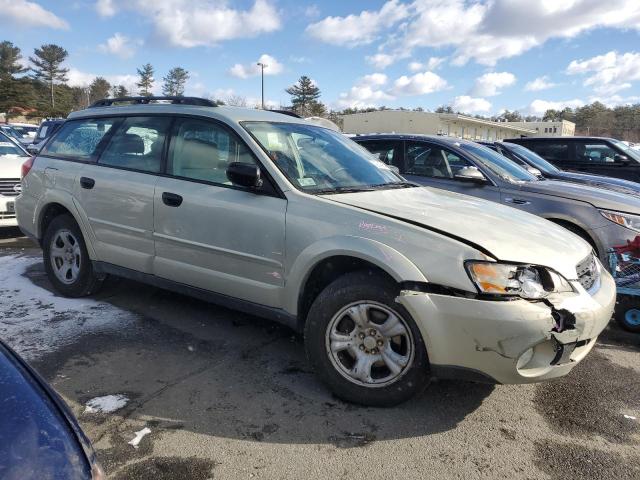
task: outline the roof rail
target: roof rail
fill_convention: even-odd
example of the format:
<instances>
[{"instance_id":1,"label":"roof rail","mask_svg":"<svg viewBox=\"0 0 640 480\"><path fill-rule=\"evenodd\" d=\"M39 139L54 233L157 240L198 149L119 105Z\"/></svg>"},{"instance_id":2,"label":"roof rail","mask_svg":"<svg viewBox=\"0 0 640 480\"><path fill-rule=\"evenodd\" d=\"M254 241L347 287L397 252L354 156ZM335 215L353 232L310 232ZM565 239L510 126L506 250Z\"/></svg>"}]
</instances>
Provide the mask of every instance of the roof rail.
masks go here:
<instances>
[{"instance_id":1,"label":"roof rail","mask_svg":"<svg viewBox=\"0 0 640 480\"><path fill-rule=\"evenodd\" d=\"M296 113L290 110L278 109L271 109L273 110L268 110L268 111L281 114L290 116L295 118L299 118L302 119L303 117Z\"/></svg>"},{"instance_id":2,"label":"roof rail","mask_svg":"<svg viewBox=\"0 0 640 480\"><path fill-rule=\"evenodd\" d=\"M218 105L213 101L208 99L196 97L172 96L127 96L129 97L107 98L94 102L89 108L114 106L112 104L128 103L138 105L145 105L154 102L164 102L172 104L186 105L205 106L214 107Z\"/></svg>"}]
</instances>

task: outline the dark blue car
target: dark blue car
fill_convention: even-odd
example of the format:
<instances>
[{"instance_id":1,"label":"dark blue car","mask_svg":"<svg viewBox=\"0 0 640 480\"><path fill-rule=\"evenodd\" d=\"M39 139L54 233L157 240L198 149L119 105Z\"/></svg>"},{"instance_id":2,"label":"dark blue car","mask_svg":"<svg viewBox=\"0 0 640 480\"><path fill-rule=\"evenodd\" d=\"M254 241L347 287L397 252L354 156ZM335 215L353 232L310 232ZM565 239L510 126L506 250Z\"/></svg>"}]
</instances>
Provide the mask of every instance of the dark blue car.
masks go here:
<instances>
[{"instance_id":1,"label":"dark blue car","mask_svg":"<svg viewBox=\"0 0 640 480\"><path fill-rule=\"evenodd\" d=\"M0 480L64 480L89 479L96 480L105 478L101 469L97 464L94 451L69 409L62 400L35 371L30 368L13 350L0 341Z\"/></svg>"}]
</instances>

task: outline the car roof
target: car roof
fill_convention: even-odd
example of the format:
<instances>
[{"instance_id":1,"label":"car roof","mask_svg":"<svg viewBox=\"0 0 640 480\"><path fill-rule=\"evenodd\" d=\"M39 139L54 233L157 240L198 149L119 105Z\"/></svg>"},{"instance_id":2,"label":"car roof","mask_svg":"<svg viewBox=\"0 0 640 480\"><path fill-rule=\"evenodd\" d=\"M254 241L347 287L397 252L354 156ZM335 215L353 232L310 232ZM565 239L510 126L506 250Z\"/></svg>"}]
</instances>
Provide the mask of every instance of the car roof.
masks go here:
<instances>
[{"instance_id":1,"label":"car roof","mask_svg":"<svg viewBox=\"0 0 640 480\"><path fill-rule=\"evenodd\" d=\"M454 144L474 144L475 142L454 137L436 135L418 134L404 134L382 133L377 134L359 134L350 138L355 141L378 140L404 140L429 141L445 145L450 145L457 146Z\"/></svg>"},{"instance_id":2,"label":"car roof","mask_svg":"<svg viewBox=\"0 0 640 480\"><path fill-rule=\"evenodd\" d=\"M515 142L519 141L546 141L551 140L555 141L562 140L609 140L607 141L616 140L610 137L586 136L543 136L539 137L524 137L508 139L503 140L508 142L513 141Z\"/></svg>"},{"instance_id":3,"label":"car roof","mask_svg":"<svg viewBox=\"0 0 640 480\"><path fill-rule=\"evenodd\" d=\"M67 119L96 118L94 117L113 116L158 114L173 115L191 115L216 119L236 123L247 121L263 121L310 124L304 120L280 113L257 109L223 106L211 106L189 105L162 103L151 103L139 105L141 104L90 107L70 114Z\"/></svg>"}]
</instances>

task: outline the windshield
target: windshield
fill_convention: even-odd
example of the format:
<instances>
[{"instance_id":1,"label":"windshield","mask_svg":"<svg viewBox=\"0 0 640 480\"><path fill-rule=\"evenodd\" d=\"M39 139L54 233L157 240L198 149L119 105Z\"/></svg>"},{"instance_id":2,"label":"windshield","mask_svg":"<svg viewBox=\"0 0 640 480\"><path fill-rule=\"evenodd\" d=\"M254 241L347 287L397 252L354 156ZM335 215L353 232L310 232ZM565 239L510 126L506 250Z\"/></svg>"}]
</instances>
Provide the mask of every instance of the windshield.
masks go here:
<instances>
[{"instance_id":1,"label":"windshield","mask_svg":"<svg viewBox=\"0 0 640 480\"><path fill-rule=\"evenodd\" d=\"M509 143L505 148L514 152L524 159L528 163L537 168L544 173L558 173L562 171L532 151L520 145Z\"/></svg>"},{"instance_id":2,"label":"windshield","mask_svg":"<svg viewBox=\"0 0 640 480\"><path fill-rule=\"evenodd\" d=\"M613 143L627 155L628 157L640 162L640 153L632 148L628 145L621 141L616 139L611 139L612 144Z\"/></svg>"},{"instance_id":3,"label":"windshield","mask_svg":"<svg viewBox=\"0 0 640 480\"><path fill-rule=\"evenodd\" d=\"M28 156L23 150L10 140L3 138L3 135L0 134L0 156L8 155L23 156Z\"/></svg>"},{"instance_id":4,"label":"windshield","mask_svg":"<svg viewBox=\"0 0 640 480\"><path fill-rule=\"evenodd\" d=\"M309 193L332 193L412 186L382 162L373 158L368 151L340 133L322 127L304 124L265 122L243 122L243 126L257 141L284 175L299 189Z\"/></svg>"},{"instance_id":5,"label":"windshield","mask_svg":"<svg viewBox=\"0 0 640 480\"><path fill-rule=\"evenodd\" d=\"M510 182L537 181L537 177L531 174L504 156L486 147L474 143L460 142L460 148L471 154L487 168L493 173L503 179Z\"/></svg>"}]
</instances>

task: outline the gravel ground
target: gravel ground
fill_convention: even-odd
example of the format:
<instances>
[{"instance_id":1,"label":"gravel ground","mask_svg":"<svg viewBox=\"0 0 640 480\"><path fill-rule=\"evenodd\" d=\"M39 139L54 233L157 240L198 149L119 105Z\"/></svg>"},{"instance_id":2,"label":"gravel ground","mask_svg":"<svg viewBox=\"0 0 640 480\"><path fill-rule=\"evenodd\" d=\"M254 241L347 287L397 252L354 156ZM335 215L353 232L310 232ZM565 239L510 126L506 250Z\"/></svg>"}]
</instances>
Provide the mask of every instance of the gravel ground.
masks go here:
<instances>
[{"instance_id":1,"label":"gravel ground","mask_svg":"<svg viewBox=\"0 0 640 480\"><path fill-rule=\"evenodd\" d=\"M39 250L13 232L4 232L0 239L0 336L25 356L68 402L94 445L109 478L128 479L347 478L351 479L412 478L640 479L640 337L628 334L611 325L588 358L565 379L541 385L494 386L448 381L434 382L422 396L393 409L363 408L338 401L316 379L305 360L301 338L277 324L130 281L109 279L100 293L91 299L67 300L53 294L42 267ZM144 427L150 430L135 448L129 443Z\"/></svg>"}]
</instances>

